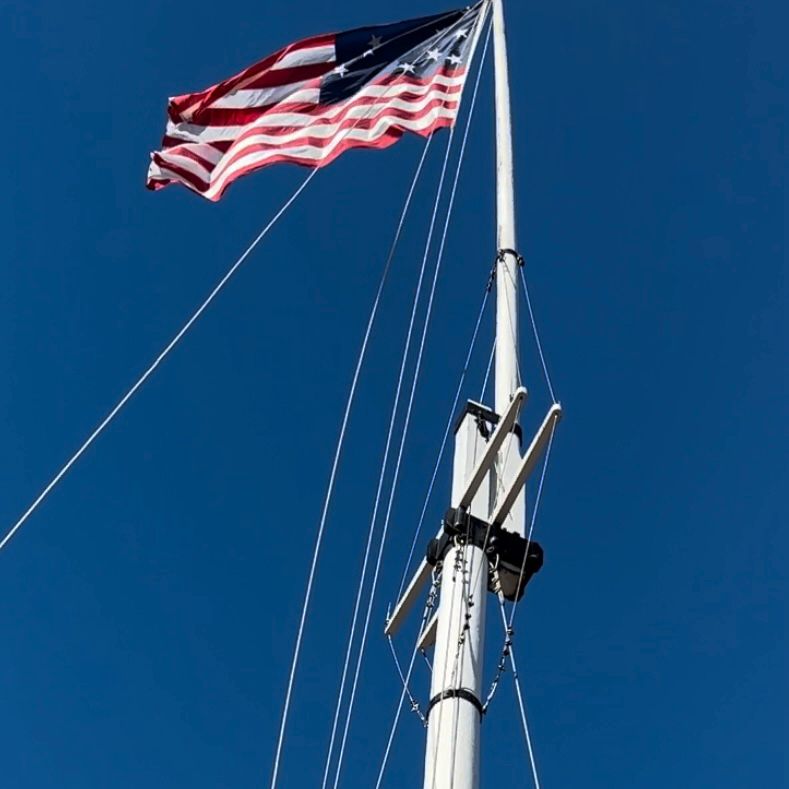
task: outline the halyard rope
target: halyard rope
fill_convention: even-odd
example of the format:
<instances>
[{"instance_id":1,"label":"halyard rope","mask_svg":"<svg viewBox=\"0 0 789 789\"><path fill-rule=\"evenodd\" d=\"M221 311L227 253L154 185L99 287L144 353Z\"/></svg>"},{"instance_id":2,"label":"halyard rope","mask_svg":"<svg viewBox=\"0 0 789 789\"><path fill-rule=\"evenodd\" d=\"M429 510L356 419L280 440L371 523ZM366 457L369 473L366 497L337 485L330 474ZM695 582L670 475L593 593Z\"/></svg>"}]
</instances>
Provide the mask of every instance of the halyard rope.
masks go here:
<instances>
[{"instance_id":1,"label":"halyard rope","mask_svg":"<svg viewBox=\"0 0 789 789\"><path fill-rule=\"evenodd\" d=\"M382 289L383 284L379 288L361 350L344 415L340 434L337 445L325 501L323 507L310 568L290 671L272 771L271 789L276 789L287 721L306 619L312 592L315 574L335 479L351 406L354 398L359 372L362 364ZM395 238L388 254L385 271L388 271L405 218L406 211L404 208ZM368 117L370 113L359 117L346 133L346 137L363 119ZM428 137L419 166L420 172L430 140ZM409 203L416 183L416 176L407 197ZM393 87L389 86L384 95Z\"/></svg>"},{"instance_id":2,"label":"halyard rope","mask_svg":"<svg viewBox=\"0 0 789 789\"><path fill-rule=\"evenodd\" d=\"M465 660L468 650L463 649L469 628L468 622L471 617L471 608L474 604L473 593L470 592L470 581L473 577L473 567L475 552L471 551L471 560L466 563L465 572L462 582L463 600L465 610L464 617L464 628L458 640L457 652L461 653L458 668L458 656L455 657L456 672L451 686L455 689L462 680ZM460 695L455 697L454 710L454 722L452 740L450 786L454 786L460 714ZM480 564L487 568L488 564L487 555L483 552L477 554ZM487 594L487 583L482 590L483 595ZM467 530L466 542L469 543L469 531ZM481 710L480 715L485 713ZM468 551L468 547L464 550Z\"/></svg>"},{"instance_id":3,"label":"halyard rope","mask_svg":"<svg viewBox=\"0 0 789 789\"><path fill-rule=\"evenodd\" d=\"M444 432L431 477L421 510L401 579L396 600L401 598L418 540L441 465L464 382L466 378L484 314L489 298L490 291L486 288L469 345L465 360L450 409Z\"/></svg>"},{"instance_id":4,"label":"halyard rope","mask_svg":"<svg viewBox=\"0 0 789 789\"><path fill-rule=\"evenodd\" d=\"M345 720L333 785L334 789L338 788L347 740L366 643L371 615L390 518L393 499L397 484L404 446L407 438L415 392L421 369L421 364L441 262L442 249L437 257L414 371L406 413L385 516L379 541L379 547L368 599L368 603ZM425 271L432 241L455 130L454 125L450 131L423 255L422 263L405 346L389 428L368 535L367 548L357 598L358 604L362 593L371 543L382 495L384 481L410 344ZM348 645L349 652L355 634L355 619ZM447 218L448 223L451 206L451 200ZM329 759L333 745L333 739L330 746Z\"/></svg>"},{"instance_id":5,"label":"halyard rope","mask_svg":"<svg viewBox=\"0 0 789 789\"><path fill-rule=\"evenodd\" d=\"M486 393L495 355L495 353L497 342L496 338L494 337L484 378L479 399L480 402L484 403Z\"/></svg>"},{"instance_id":6,"label":"halyard rope","mask_svg":"<svg viewBox=\"0 0 789 789\"><path fill-rule=\"evenodd\" d=\"M465 582L467 575L467 566L468 540L466 540L455 550L452 581L453 585L457 582L457 572L461 573L461 580L462 602L466 607L466 614L468 610ZM435 744L432 760L431 789L434 789L437 775L438 751L444 711L447 705L441 704L438 710L438 718L434 740ZM453 658L450 685L455 686L462 642L459 636L455 645L455 653ZM452 623L456 596L452 594L450 601L448 621ZM449 661L445 661L441 684L442 689L447 688L447 670ZM428 738L428 748L430 744L430 738Z\"/></svg>"},{"instance_id":7,"label":"halyard rope","mask_svg":"<svg viewBox=\"0 0 789 789\"><path fill-rule=\"evenodd\" d=\"M437 458L422 508L400 583L397 599L401 597L415 548L424 520L428 504L431 497L448 438L457 405L468 369L479 331L481 322L490 292L490 288L487 284L485 292L472 336L462 372L457 386ZM471 100L469 115L466 123L452 195L453 200L470 127L470 123L476 102L481 77L489 45L492 27L489 25L484 42ZM447 219L442 240L442 251L446 235L448 224Z\"/></svg>"},{"instance_id":8,"label":"halyard rope","mask_svg":"<svg viewBox=\"0 0 789 789\"><path fill-rule=\"evenodd\" d=\"M407 359L426 266L455 130L455 126L451 127L426 243L406 340L386 442L360 577L338 694L329 745L324 768L322 789L326 789L337 732L337 727L358 620L358 615L365 583L371 547L380 504ZM442 246L437 258L407 410L386 514L382 530L361 640L345 720L333 785L335 789L339 783L347 739L364 652L371 614L398 476L423 354L447 227L454 197L453 189L442 240ZM459 171L468 130L469 116L458 165ZM470 115L473 110L476 93L475 89ZM454 187L458 184L456 172Z\"/></svg>"},{"instance_id":9,"label":"halyard rope","mask_svg":"<svg viewBox=\"0 0 789 789\"><path fill-rule=\"evenodd\" d=\"M415 395L420 373L438 279L444 254L447 236L466 148L467 141L476 103L477 91L484 61L483 50L461 144L449 198L432 280L408 402L383 525L381 532L375 568L369 592L369 598L348 705L333 789L338 787L347 738L354 706L357 688L367 641L367 637L388 530L406 441L408 434ZM424 261L429 254L444 178L446 173L452 141L456 126L450 128L450 138L447 145L447 154L442 166L440 184L425 246ZM485 24L485 17L481 15L479 25Z\"/></svg>"},{"instance_id":10,"label":"halyard rope","mask_svg":"<svg viewBox=\"0 0 789 789\"><path fill-rule=\"evenodd\" d=\"M420 342L398 449L384 521L382 526L375 566L369 592L368 602L345 720L333 787L338 788L351 719L366 645L367 637L385 543L389 525L394 495L396 491L404 448L408 434L414 397L421 370L421 365L432 309L437 282L441 266L441 253L437 257L421 334ZM435 205L425 246L423 261L423 271L428 257L431 244L455 128L451 127L446 154L443 165ZM392 413L394 419L397 401ZM380 498L376 497L376 509ZM382 483L384 468L382 465Z\"/></svg>"},{"instance_id":11,"label":"halyard rope","mask_svg":"<svg viewBox=\"0 0 789 789\"><path fill-rule=\"evenodd\" d=\"M207 297L163 350L74 454L49 483L20 518L0 541L0 551L5 547L17 531L27 520L77 461L107 427L126 404L160 365L208 307L247 258L302 192L319 170L315 169L310 172L299 186L220 280Z\"/></svg>"},{"instance_id":12,"label":"halyard rope","mask_svg":"<svg viewBox=\"0 0 789 789\"><path fill-rule=\"evenodd\" d=\"M371 518L351 625L346 650L340 685L337 696L331 734L324 767L322 787L326 788L336 739L338 724L356 630L375 527L395 424L396 418L415 321L423 284L427 258L425 257L421 268L412 306L410 321L402 356L394 402L392 408L386 442L379 477L374 507ZM420 172L432 135L426 144L419 167ZM398 236L406 215L404 210L398 230ZM409 197L409 202L416 182L415 177ZM447 157L451 140L451 136L448 142ZM439 183L439 198L441 185Z\"/></svg>"},{"instance_id":13,"label":"halyard rope","mask_svg":"<svg viewBox=\"0 0 789 789\"><path fill-rule=\"evenodd\" d=\"M484 66L490 38L491 27L488 26L471 100L469 112L466 122L448 207L438 256L436 276L443 252L450 220L471 123L476 103L481 76ZM388 761L393 741L401 715L405 692L405 688L401 693L389 736L376 783L376 789L380 789ZM411 656L405 679L405 687L410 678L418 649L419 638L418 637ZM393 496L396 479L393 483L392 496ZM425 328L428 324L426 319Z\"/></svg>"},{"instance_id":14,"label":"halyard rope","mask_svg":"<svg viewBox=\"0 0 789 789\"><path fill-rule=\"evenodd\" d=\"M506 316L513 342L514 347L518 348L517 330L510 309L509 300L505 298L504 301ZM499 270L502 270L505 276L509 278L513 286L513 290L517 291L517 280L514 276L505 258L498 261ZM522 384L522 378L519 355L515 353L516 372L518 385Z\"/></svg>"}]
</instances>

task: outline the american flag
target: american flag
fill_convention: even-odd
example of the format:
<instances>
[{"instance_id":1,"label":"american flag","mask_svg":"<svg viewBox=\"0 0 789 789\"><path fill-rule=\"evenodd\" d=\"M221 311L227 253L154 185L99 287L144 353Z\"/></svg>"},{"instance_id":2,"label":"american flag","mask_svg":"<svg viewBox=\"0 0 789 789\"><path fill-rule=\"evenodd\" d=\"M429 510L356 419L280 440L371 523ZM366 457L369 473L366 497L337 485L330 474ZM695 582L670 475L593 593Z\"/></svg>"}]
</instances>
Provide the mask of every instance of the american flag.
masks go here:
<instances>
[{"instance_id":1,"label":"american flag","mask_svg":"<svg viewBox=\"0 0 789 789\"><path fill-rule=\"evenodd\" d=\"M167 125L161 151L152 152L147 187L155 190L178 182L214 202L236 178L276 162L290 162L313 167L322 167L353 147L384 148L394 143L406 130L425 136L455 121L475 39L487 8L487 0L473 6L418 19L312 37L282 48L239 74L200 92L170 98Z\"/></svg>"}]
</instances>

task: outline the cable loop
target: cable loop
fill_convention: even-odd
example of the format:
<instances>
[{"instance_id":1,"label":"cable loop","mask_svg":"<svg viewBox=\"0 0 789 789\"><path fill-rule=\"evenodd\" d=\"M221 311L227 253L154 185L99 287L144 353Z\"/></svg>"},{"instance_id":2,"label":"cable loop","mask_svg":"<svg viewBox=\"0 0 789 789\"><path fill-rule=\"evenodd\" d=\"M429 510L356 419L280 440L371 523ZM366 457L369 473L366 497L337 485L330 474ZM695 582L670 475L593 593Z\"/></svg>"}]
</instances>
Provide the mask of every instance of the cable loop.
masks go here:
<instances>
[{"instance_id":1,"label":"cable loop","mask_svg":"<svg viewBox=\"0 0 789 789\"><path fill-rule=\"evenodd\" d=\"M497 664L496 672L490 686L487 696L483 705L483 711L486 712L496 694L502 676L506 670L506 661L510 654L514 632L511 626L507 626L505 633L505 637ZM500 591L500 577L497 565L491 569L492 575L492 586L497 592L500 602L504 600Z\"/></svg>"}]
</instances>

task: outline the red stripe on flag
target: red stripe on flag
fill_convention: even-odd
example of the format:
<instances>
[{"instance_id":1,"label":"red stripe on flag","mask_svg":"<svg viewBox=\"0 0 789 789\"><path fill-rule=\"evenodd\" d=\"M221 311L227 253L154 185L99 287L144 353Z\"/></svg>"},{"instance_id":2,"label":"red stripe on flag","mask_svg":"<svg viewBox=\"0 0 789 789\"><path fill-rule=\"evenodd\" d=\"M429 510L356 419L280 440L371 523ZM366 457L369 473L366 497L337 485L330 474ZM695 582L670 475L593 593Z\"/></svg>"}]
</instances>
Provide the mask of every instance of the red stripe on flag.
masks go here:
<instances>
[{"instance_id":1,"label":"red stripe on flag","mask_svg":"<svg viewBox=\"0 0 789 789\"><path fill-rule=\"evenodd\" d=\"M214 195L206 195L207 199L216 202L223 196L229 186L239 178L267 166L280 163L289 163L309 167L321 168L331 163L343 153L354 148L377 149L384 149L389 147L400 139L406 131L393 127L389 131L374 141L368 143L360 141L349 140L339 145L329 156L317 162L312 159L284 154L270 158L262 165L254 164L240 170ZM451 127L453 119L438 118L433 124L418 132L411 132L423 137L427 136L441 128Z\"/></svg>"},{"instance_id":2,"label":"red stripe on flag","mask_svg":"<svg viewBox=\"0 0 789 789\"><path fill-rule=\"evenodd\" d=\"M188 121L192 114L209 105L214 101L256 80L267 79L264 75L286 55L296 51L334 44L335 34L324 34L309 38L283 48L245 69L240 73L202 91L171 98L168 107L168 114L175 121ZM276 76L273 81L263 86L282 85L295 81L291 73L312 68L315 73L311 76L319 76L330 68L332 64L314 64L318 66L325 66L324 71L319 71L313 66L307 66L273 71ZM310 77L303 76L298 79L306 79Z\"/></svg>"},{"instance_id":3,"label":"red stripe on flag","mask_svg":"<svg viewBox=\"0 0 789 789\"><path fill-rule=\"evenodd\" d=\"M334 123L341 119L347 111L356 106L391 100L398 100L402 96L413 97L409 92L395 95L361 96L346 102L330 105L300 104L296 105L284 103L272 106L259 114L262 118L267 112L286 113L291 112L302 114L306 119L313 118L315 123ZM436 77L453 78L462 78L466 75L464 70L447 71L442 70L429 79L417 79L399 74L390 75L370 85L378 87L390 87L402 85L426 88L430 87L448 92L461 94L463 85L443 85L437 82ZM248 133L258 131L245 129L236 137L236 142ZM210 128L220 128L226 124L196 124ZM165 141L177 140L179 145L185 140L171 136L165 136ZM214 145L220 145L228 141L210 141ZM324 120L324 117L336 110L337 114ZM251 123L259 119L250 114L249 118ZM269 127L274 134L280 129ZM294 130L289 126L287 130ZM337 111L341 106L342 110Z\"/></svg>"},{"instance_id":4,"label":"red stripe on flag","mask_svg":"<svg viewBox=\"0 0 789 789\"><path fill-rule=\"evenodd\" d=\"M318 136L308 134L315 127L305 127L305 134L296 139L280 142L252 142L255 136L252 132L245 135L246 144L240 144L241 140L237 141L217 166L213 176L218 177L236 161L254 151L266 151L288 146L307 145L318 147L328 147L345 134L353 130L368 130L373 128L385 118L404 120L418 120L438 108L455 110L458 102L445 98L434 98L417 112L412 110L382 107L380 111L368 118L344 120L331 136ZM270 130L258 130L258 134L269 136Z\"/></svg>"},{"instance_id":5,"label":"red stripe on flag","mask_svg":"<svg viewBox=\"0 0 789 789\"><path fill-rule=\"evenodd\" d=\"M307 103L292 103L283 102L255 108L238 109L210 108L203 110L194 122L214 128L220 127L253 125L268 114L294 113L315 118L316 123L336 123L340 116L329 118L324 117L327 110L331 110L331 105ZM348 105L349 109L355 107L379 103L391 100L417 100L422 96L409 90L390 97L382 96L363 96ZM463 90L461 85L455 86L437 86L447 93L458 94ZM293 127L279 127L291 131Z\"/></svg>"}]
</instances>

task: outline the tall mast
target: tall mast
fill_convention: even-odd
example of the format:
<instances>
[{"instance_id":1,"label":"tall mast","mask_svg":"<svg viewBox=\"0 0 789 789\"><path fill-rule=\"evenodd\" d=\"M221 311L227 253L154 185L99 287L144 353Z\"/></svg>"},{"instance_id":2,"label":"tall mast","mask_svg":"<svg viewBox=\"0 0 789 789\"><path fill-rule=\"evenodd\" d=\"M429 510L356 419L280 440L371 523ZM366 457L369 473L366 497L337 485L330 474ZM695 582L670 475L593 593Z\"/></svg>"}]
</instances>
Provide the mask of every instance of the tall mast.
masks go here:
<instances>
[{"instance_id":1,"label":"tall mast","mask_svg":"<svg viewBox=\"0 0 789 789\"><path fill-rule=\"evenodd\" d=\"M525 484L549 446L563 409L554 402L533 437L521 452L517 421L527 393L521 382L518 366L517 268L521 263L516 244L510 97L502 0L491 0L495 58L497 225L495 410L469 400L456 426L451 503L436 537L429 543L426 555L387 621L385 632L389 637L398 631L431 575L441 592L437 612L421 626L417 648L425 649L435 644L429 703L426 708L427 730L424 789L479 789L481 721L486 709L483 682L486 607L489 590L495 592L501 602L519 600L530 578L542 568L543 549L525 534ZM427 603L432 607L435 594L432 590Z\"/></svg>"},{"instance_id":2,"label":"tall mast","mask_svg":"<svg viewBox=\"0 0 789 789\"><path fill-rule=\"evenodd\" d=\"M514 184L510 94L505 26L502 0L493 0L493 24L495 79L497 224L497 243L499 254L496 278L497 296L496 319L495 408L498 413L504 412L518 384L518 324L517 269Z\"/></svg>"},{"instance_id":3,"label":"tall mast","mask_svg":"<svg viewBox=\"0 0 789 789\"><path fill-rule=\"evenodd\" d=\"M483 660L485 637L485 617L489 578L489 565L484 542L470 537L472 518L487 522L496 497L490 485L506 485L513 476L510 469L521 461L516 435L509 433L501 446L497 471L488 475L488 483L468 502L464 494L483 447L479 434L480 419L486 419L484 406L475 413L468 409L457 431L451 502L459 536L447 547L442 563L440 603L435 628L435 651L429 704L424 789L478 789L480 769L480 736L484 696L483 679ZM519 385L518 366L517 262L514 216L513 160L506 44L502 0L492 0L495 64L497 223L497 275L495 410L500 416L506 412ZM523 534L524 523L523 496L513 509L509 527ZM488 412L492 425L497 417Z\"/></svg>"}]
</instances>

